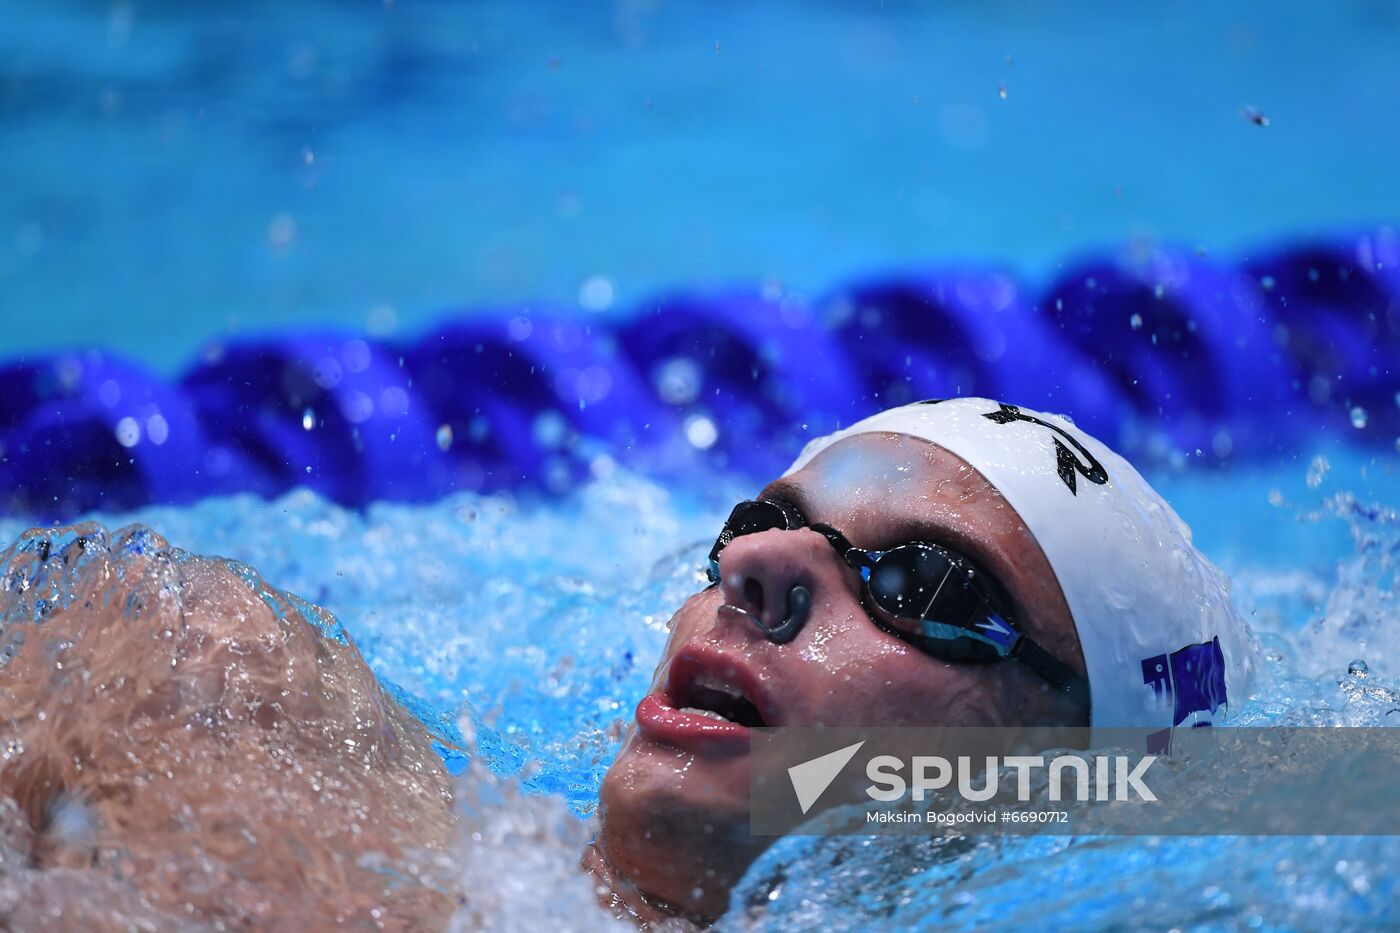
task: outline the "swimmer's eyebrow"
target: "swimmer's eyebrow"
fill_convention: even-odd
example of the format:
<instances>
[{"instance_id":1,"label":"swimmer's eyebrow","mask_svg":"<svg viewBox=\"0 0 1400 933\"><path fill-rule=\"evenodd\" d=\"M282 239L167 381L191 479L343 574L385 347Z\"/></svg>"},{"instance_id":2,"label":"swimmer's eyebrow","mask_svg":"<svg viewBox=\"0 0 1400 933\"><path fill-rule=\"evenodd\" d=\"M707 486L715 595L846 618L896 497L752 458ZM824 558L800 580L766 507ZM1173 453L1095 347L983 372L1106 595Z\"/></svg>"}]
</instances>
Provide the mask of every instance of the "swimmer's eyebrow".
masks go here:
<instances>
[{"instance_id":1,"label":"swimmer's eyebrow","mask_svg":"<svg viewBox=\"0 0 1400 933\"><path fill-rule=\"evenodd\" d=\"M889 526L879 540L868 540L862 546L878 549L915 540L923 540L939 544L973 559L978 564L984 564L977 552L979 548L955 527L942 522L931 522L898 515L884 515L882 521ZM759 495L761 499L777 500L794 507L810 522L815 520L809 507L810 501L801 486L786 478L780 478L767 485ZM851 530L857 537L862 537L857 530Z\"/></svg>"},{"instance_id":2,"label":"swimmer's eyebrow","mask_svg":"<svg viewBox=\"0 0 1400 933\"><path fill-rule=\"evenodd\" d=\"M759 494L760 499L771 500L775 499L794 507L806 518L810 521L807 498L801 488L795 483L785 478L779 478L766 486Z\"/></svg>"},{"instance_id":3,"label":"swimmer's eyebrow","mask_svg":"<svg viewBox=\"0 0 1400 933\"><path fill-rule=\"evenodd\" d=\"M883 520L888 526L880 538L890 540L868 541L862 546L878 549L916 540L928 541L939 544L964 555L980 565L986 566L977 543L969 539L958 527L942 522L930 522L899 515L886 515ZM786 478L779 478L765 487L759 495L761 499L778 500L794 507L810 522L814 519L809 507L809 500L801 486ZM849 532L860 536L858 531Z\"/></svg>"}]
</instances>

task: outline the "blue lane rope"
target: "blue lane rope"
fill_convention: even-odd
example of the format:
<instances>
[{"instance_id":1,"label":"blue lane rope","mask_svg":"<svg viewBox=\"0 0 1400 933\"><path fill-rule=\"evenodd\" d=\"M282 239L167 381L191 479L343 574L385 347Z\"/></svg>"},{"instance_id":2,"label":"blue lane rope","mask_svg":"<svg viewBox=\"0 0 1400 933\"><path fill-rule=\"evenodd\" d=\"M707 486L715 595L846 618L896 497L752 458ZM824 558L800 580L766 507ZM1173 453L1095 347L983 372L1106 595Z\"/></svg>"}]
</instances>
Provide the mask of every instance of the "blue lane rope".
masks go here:
<instances>
[{"instance_id":1,"label":"blue lane rope","mask_svg":"<svg viewBox=\"0 0 1400 933\"><path fill-rule=\"evenodd\" d=\"M1194 456L1225 463L1268 455L1320 430L1389 447L1400 432L1400 234L1383 227L1360 236L1278 249L1229 267L1190 252L1162 249L1125 259L1093 257L1069 266L1039 294L1003 270L942 268L857 282L816 300L755 289L671 294L617 318L589 320L564 309L504 308L470 314L410 342L379 341L344 332L301 332L214 346L174 382L98 349L0 363L0 511L46 519L240 492L270 495L304 484L347 506L382 499L421 501L462 490L567 489L610 460L661 478L721 467L764 477L784 467L806 439L883 408L922 397L982 394L1072 416L1131 456L1155 462Z\"/></svg>"}]
</instances>

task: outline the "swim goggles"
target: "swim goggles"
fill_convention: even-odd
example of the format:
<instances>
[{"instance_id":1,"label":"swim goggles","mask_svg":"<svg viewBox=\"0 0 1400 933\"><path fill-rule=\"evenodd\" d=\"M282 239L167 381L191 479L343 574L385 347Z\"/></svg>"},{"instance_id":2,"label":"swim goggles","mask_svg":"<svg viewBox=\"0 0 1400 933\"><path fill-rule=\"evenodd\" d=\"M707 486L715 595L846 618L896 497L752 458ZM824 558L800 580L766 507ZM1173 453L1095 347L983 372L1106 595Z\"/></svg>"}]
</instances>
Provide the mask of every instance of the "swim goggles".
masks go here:
<instances>
[{"instance_id":1,"label":"swim goggles","mask_svg":"<svg viewBox=\"0 0 1400 933\"><path fill-rule=\"evenodd\" d=\"M841 532L823 523L810 524L792 504L776 500L746 500L735 506L709 554L708 577L713 584L720 582L719 555L734 538L772 529L793 530L807 526L823 535L846 564L857 571L862 578L862 602L875 625L939 661L979 663L1015 659L1081 706L1089 707L1089 684L1070 667L1020 631L1007 607L1009 601L993 576L980 570L971 560L935 543L915 541L877 552L854 547ZM778 642L793 638L800 623L785 630L780 622Z\"/></svg>"}]
</instances>

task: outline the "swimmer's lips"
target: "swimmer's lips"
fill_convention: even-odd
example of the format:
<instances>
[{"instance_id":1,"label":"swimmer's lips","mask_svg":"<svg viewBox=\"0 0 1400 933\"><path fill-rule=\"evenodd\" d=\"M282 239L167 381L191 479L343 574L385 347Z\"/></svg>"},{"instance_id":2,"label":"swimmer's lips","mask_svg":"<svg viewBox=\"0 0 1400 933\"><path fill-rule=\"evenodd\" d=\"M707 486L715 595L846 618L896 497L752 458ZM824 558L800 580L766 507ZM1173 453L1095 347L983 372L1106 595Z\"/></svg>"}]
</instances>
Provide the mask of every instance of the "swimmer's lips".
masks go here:
<instances>
[{"instance_id":1,"label":"swimmer's lips","mask_svg":"<svg viewBox=\"0 0 1400 933\"><path fill-rule=\"evenodd\" d=\"M747 747L750 727L776 725L767 693L755 673L747 666L723 655L702 649L688 647L681 650L671 662L665 686L645 697L637 707L636 718L642 732L662 741L680 746L713 745L724 747ZM709 713L688 711L703 710Z\"/></svg>"}]
</instances>

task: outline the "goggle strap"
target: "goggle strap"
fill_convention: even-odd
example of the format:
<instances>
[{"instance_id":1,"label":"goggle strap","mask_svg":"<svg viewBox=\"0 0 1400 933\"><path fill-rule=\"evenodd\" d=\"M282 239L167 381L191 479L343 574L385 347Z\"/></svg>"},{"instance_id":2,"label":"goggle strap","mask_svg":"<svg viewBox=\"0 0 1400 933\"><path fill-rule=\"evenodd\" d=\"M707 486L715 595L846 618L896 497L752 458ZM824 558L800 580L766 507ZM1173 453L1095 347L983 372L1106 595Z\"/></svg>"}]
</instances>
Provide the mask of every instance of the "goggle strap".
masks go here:
<instances>
[{"instance_id":1,"label":"goggle strap","mask_svg":"<svg viewBox=\"0 0 1400 933\"><path fill-rule=\"evenodd\" d=\"M870 558L867 552L854 547L844 534L830 525L823 523L813 523L808 527L824 536L843 562L852 568L858 570L867 582L869 578L869 571L874 562Z\"/></svg>"},{"instance_id":2,"label":"goggle strap","mask_svg":"<svg viewBox=\"0 0 1400 933\"><path fill-rule=\"evenodd\" d=\"M1090 705L1090 692L1088 682L1071 668L1029 638L1022 636L1013 651L1013 655L1051 685L1071 698L1077 705L1087 709Z\"/></svg>"}]
</instances>

